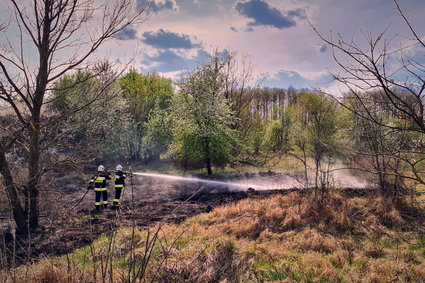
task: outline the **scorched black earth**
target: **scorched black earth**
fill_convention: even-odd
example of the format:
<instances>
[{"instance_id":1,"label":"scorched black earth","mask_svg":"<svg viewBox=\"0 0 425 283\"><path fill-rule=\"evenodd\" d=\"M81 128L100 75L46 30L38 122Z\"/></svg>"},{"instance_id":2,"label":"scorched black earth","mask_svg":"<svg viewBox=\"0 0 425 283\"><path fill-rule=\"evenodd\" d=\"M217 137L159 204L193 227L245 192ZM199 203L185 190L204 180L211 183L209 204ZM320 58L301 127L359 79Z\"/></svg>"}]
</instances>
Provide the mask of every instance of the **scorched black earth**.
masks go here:
<instances>
[{"instance_id":1,"label":"scorched black earth","mask_svg":"<svg viewBox=\"0 0 425 283\"><path fill-rule=\"evenodd\" d=\"M120 227L130 227L133 222L140 228L152 226L159 222L172 223L180 223L185 219L197 214L211 211L214 207L248 198L263 198L271 195L288 193L293 190L277 190L257 191L252 189L245 191L231 191L228 187L195 182L187 183L179 181L133 175L128 181L122 197L122 205L120 210L103 209L101 214L91 214L94 207L94 191L89 191L82 201L78 203L86 191L84 187L84 181L80 180L80 188L67 182L60 184L53 184L60 189L55 190L55 198L59 198L62 205L55 207L55 203L46 203L43 208L46 213L41 219L40 228L24 237L16 234L17 261L22 262L33 261L45 256L62 255L71 252L75 249L85 246L97 239L100 235L109 233ZM13 245L13 235L5 234L6 247L12 255ZM108 188L109 200L111 204L114 190L111 183Z\"/></svg>"}]
</instances>

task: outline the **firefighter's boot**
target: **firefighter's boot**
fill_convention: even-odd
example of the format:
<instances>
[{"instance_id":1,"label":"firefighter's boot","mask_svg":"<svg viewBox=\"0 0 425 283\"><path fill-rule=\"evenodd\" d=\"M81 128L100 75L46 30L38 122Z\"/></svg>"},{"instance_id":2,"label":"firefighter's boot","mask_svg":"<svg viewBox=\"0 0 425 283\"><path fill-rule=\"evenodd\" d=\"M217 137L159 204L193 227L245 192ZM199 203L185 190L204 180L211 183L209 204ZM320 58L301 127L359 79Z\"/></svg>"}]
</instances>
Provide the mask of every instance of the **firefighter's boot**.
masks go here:
<instances>
[{"instance_id":1,"label":"firefighter's boot","mask_svg":"<svg viewBox=\"0 0 425 283\"><path fill-rule=\"evenodd\" d=\"M100 205L96 205L95 210L94 208L91 212L91 214L100 214L101 212L101 206Z\"/></svg>"}]
</instances>

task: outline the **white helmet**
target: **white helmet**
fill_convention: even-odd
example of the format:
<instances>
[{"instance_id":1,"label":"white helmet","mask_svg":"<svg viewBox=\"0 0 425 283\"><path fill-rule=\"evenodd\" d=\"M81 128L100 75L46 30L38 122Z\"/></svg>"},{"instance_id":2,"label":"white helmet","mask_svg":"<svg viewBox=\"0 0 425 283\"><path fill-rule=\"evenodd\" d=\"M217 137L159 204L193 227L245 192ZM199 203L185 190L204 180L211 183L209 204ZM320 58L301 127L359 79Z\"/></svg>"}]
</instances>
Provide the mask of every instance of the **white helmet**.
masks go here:
<instances>
[{"instance_id":1,"label":"white helmet","mask_svg":"<svg viewBox=\"0 0 425 283\"><path fill-rule=\"evenodd\" d=\"M98 172L103 172L105 169L106 168L102 165L99 165L97 169Z\"/></svg>"},{"instance_id":2,"label":"white helmet","mask_svg":"<svg viewBox=\"0 0 425 283\"><path fill-rule=\"evenodd\" d=\"M123 170L123 166L121 165L117 165L116 168L117 171L122 171Z\"/></svg>"}]
</instances>

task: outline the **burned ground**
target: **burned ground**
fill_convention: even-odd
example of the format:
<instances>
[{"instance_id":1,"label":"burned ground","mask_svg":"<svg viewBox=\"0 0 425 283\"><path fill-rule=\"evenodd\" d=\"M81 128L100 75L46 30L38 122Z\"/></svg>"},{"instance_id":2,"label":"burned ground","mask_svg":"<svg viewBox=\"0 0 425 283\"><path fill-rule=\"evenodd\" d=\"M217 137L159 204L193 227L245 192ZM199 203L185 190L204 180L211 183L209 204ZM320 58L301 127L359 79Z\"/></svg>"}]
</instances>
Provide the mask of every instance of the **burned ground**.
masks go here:
<instances>
[{"instance_id":1,"label":"burned ground","mask_svg":"<svg viewBox=\"0 0 425 283\"><path fill-rule=\"evenodd\" d=\"M10 255L15 248L18 261L23 262L37 260L43 257L62 255L89 244L103 234L107 234L120 227L129 227L134 224L140 228L153 226L158 223L179 223L189 217L202 213L211 211L215 207L236 202L245 198L261 199L277 194L286 194L296 189L274 190L255 190L247 186L244 191L234 191L228 187L195 182L187 183L157 178L134 176L128 179L128 183L122 197L122 208L118 210L105 209L99 215L92 215L91 211L94 207L94 193L90 190L81 202L79 202L86 191L83 180L75 178L70 183L68 179L51 184L57 189L50 190L42 205L45 214L41 219L40 228L24 238L17 235L17 241L13 241L13 236L7 233L4 239ZM113 190L111 183L108 190L110 202L113 198ZM248 180L259 176L242 176ZM269 177L280 178L280 175L269 176Z\"/></svg>"},{"instance_id":2,"label":"burned ground","mask_svg":"<svg viewBox=\"0 0 425 283\"><path fill-rule=\"evenodd\" d=\"M66 178L51 184L55 189L46 191L41 199L43 215L40 220L41 224L39 229L22 238L20 235L16 235L17 241L13 241L13 234L3 231L4 248L8 249L10 255L16 249L17 260L21 262L36 260L46 256L62 255L89 244L103 234L109 233L120 227L131 226L134 222L139 228L148 227L160 222L169 223L179 223L187 218L203 212L208 212L214 207L238 201L249 197L254 198L262 198L275 194L287 193L288 191L277 190L259 191L231 191L226 186L208 185L200 183L186 183L147 177L133 176L128 182L122 197L122 208L118 210L105 209L99 215L92 215L91 211L94 207L94 193L90 190L81 202L79 202L86 191L83 180L76 178ZM110 203L113 198L114 189L110 183L108 190ZM6 216L2 221L6 223Z\"/></svg>"}]
</instances>

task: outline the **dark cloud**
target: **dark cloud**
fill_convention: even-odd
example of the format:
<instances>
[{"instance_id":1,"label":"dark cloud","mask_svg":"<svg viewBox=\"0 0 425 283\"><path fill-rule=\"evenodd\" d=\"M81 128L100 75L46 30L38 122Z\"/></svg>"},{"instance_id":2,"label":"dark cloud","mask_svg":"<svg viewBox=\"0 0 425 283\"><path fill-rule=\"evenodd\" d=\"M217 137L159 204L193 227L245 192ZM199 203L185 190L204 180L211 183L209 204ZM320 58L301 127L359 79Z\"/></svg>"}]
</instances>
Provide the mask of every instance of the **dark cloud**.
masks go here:
<instances>
[{"instance_id":1,"label":"dark cloud","mask_svg":"<svg viewBox=\"0 0 425 283\"><path fill-rule=\"evenodd\" d=\"M174 2L169 0L166 1L157 3L154 1L149 1L149 4L152 11L156 13L162 10L167 10L165 9L173 10L177 10L177 7L175 7Z\"/></svg>"},{"instance_id":2,"label":"dark cloud","mask_svg":"<svg viewBox=\"0 0 425 283\"><path fill-rule=\"evenodd\" d=\"M212 58L213 54L209 53L203 49L199 49L197 52L197 55L192 59L197 63L202 65L211 62L211 56ZM224 49L220 51L217 51L216 56L217 54L218 58L223 59L223 60L227 59L230 55L229 51L226 49Z\"/></svg>"},{"instance_id":3,"label":"dark cloud","mask_svg":"<svg viewBox=\"0 0 425 283\"><path fill-rule=\"evenodd\" d=\"M136 35L137 31L134 29L130 27L128 27L124 29L116 34L114 37L119 40L125 40L136 39Z\"/></svg>"},{"instance_id":4,"label":"dark cloud","mask_svg":"<svg viewBox=\"0 0 425 283\"><path fill-rule=\"evenodd\" d=\"M143 7L141 6L145 7L147 6L152 12L157 13L162 10L168 10L166 9L173 10L177 10L177 8L175 5L174 1L168 0L166 0L159 2L158 3L152 0L147 1L145 0L137 0L137 9L141 9Z\"/></svg>"},{"instance_id":5,"label":"dark cloud","mask_svg":"<svg viewBox=\"0 0 425 283\"><path fill-rule=\"evenodd\" d=\"M280 10L270 6L267 2L260 0L250 0L245 2L236 2L235 8L239 13L239 14L244 16L253 20L247 24L250 26L260 26L258 25L272 26L281 29L296 26L295 18L303 18L300 10L294 10L288 11L285 16Z\"/></svg>"},{"instance_id":6,"label":"dark cloud","mask_svg":"<svg viewBox=\"0 0 425 283\"><path fill-rule=\"evenodd\" d=\"M235 27L231 26L230 29L231 30L235 32L239 32L238 31Z\"/></svg>"},{"instance_id":7,"label":"dark cloud","mask_svg":"<svg viewBox=\"0 0 425 283\"><path fill-rule=\"evenodd\" d=\"M209 62L210 58L210 54L206 51L204 49L200 49L197 51L197 55L193 58L197 64L207 64Z\"/></svg>"},{"instance_id":8,"label":"dark cloud","mask_svg":"<svg viewBox=\"0 0 425 283\"><path fill-rule=\"evenodd\" d=\"M218 57L224 60L228 58L230 55L229 51L227 49L223 49L222 51L217 52Z\"/></svg>"},{"instance_id":9,"label":"dark cloud","mask_svg":"<svg viewBox=\"0 0 425 283\"><path fill-rule=\"evenodd\" d=\"M320 47L319 51L322 53L326 52L327 48L327 47L328 46L324 45Z\"/></svg>"},{"instance_id":10,"label":"dark cloud","mask_svg":"<svg viewBox=\"0 0 425 283\"><path fill-rule=\"evenodd\" d=\"M200 47L200 43L193 43L189 35L176 33L175 33L161 29L156 32L147 32L143 33L143 37L145 37L141 41L156 48L163 49L175 48L178 49L190 49Z\"/></svg>"},{"instance_id":11,"label":"dark cloud","mask_svg":"<svg viewBox=\"0 0 425 283\"><path fill-rule=\"evenodd\" d=\"M166 51L161 51L156 54L158 55L152 56L146 55L146 60L148 60L150 62L165 62L170 61L170 62L178 60L179 60L183 57L180 56L176 53L172 51L168 50ZM145 63L147 62L142 62Z\"/></svg>"},{"instance_id":12,"label":"dark cloud","mask_svg":"<svg viewBox=\"0 0 425 283\"><path fill-rule=\"evenodd\" d=\"M176 52L170 50L162 51L157 52L154 56L145 54L144 58L141 62L142 64L147 66L140 71L146 72L155 71L165 73L169 72L182 71L192 69L200 65L207 64L210 60L210 54L203 49L199 49L195 56L187 56L181 55ZM225 49L217 53L220 58L225 58L230 53Z\"/></svg>"},{"instance_id":13,"label":"dark cloud","mask_svg":"<svg viewBox=\"0 0 425 283\"><path fill-rule=\"evenodd\" d=\"M244 30L247 32L252 32L255 30L251 27L249 27Z\"/></svg>"},{"instance_id":14,"label":"dark cloud","mask_svg":"<svg viewBox=\"0 0 425 283\"><path fill-rule=\"evenodd\" d=\"M145 54L145 58L140 62L148 67L141 70L143 71L156 71L166 73L168 72L179 71L187 68L188 63L190 63L190 60L170 50L160 51L154 56L150 56Z\"/></svg>"}]
</instances>

